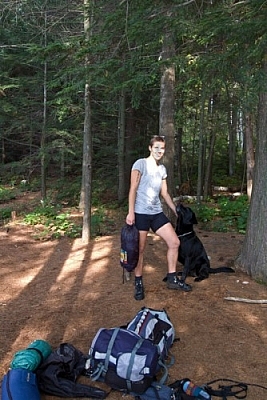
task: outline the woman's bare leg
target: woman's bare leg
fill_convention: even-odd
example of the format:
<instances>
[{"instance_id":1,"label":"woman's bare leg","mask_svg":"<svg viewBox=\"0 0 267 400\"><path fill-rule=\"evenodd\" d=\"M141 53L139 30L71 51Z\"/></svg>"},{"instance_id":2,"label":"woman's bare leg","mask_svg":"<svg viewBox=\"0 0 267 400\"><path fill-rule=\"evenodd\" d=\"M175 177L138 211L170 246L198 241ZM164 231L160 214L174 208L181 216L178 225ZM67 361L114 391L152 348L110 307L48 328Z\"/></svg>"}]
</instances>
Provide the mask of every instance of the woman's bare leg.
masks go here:
<instances>
[{"instance_id":1,"label":"woman's bare leg","mask_svg":"<svg viewBox=\"0 0 267 400\"><path fill-rule=\"evenodd\" d=\"M157 230L156 233L158 235L166 242L168 248L167 253L168 272L171 273L176 272L178 256L179 247L180 243L179 239L176 234L171 224L172 223L167 223Z\"/></svg>"},{"instance_id":2,"label":"woman's bare leg","mask_svg":"<svg viewBox=\"0 0 267 400\"><path fill-rule=\"evenodd\" d=\"M143 271L143 267L144 251L146 246L146 242L148 231L139 231L139 256L138 263L135 269L135 286L134 297L136 300L140 300L144 299L144 287L142 277Z\"/></svg>"},{"instance_id":3,"label":"woman's bare leg","mask_svg":"<svg viewBox=\"0 0 267 400\"><path fill-rule=\"evenodd\" d=\"M141 277L143 272L143 264L144 254L148 232L146 231L139 231L139 256L138 263L135 269L135 276L137 277Z\"/></svg>"},{"instance_id":4,"label":"woman's bare leg","mask_svg":"<svg viewBox=\"0 0 267 400\"><path fill-rule=\"evenodd\" d=\"M167 253L168 272L167 277L167 288L172 289L181 290L187 292L192 290L191 286L185 283L185 281L179 280L176 273L177 262L178 258L178 254L180 242L171 224L172 223L167 223L157 230L156 232L166 243L168 248Z\"/></svg>"}]
</instances>

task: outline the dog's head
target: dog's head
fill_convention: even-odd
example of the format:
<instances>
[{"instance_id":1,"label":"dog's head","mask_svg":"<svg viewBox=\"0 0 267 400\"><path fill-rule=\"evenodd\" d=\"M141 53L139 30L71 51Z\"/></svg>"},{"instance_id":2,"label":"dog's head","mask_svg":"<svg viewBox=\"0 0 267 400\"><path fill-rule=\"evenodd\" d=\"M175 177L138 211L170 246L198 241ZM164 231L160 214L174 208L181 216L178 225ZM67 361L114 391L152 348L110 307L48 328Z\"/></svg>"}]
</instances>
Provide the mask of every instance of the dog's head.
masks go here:
<instances>
[{"instance_id":1,"label":"dog's head","mask_svg":"<svg viewBox=\"0 0 267 400\"><path fill-rule=\"evenodd\" d=\"M195 213L193 211L190 207L186 207L182 205L184 204L178 204L176 207L176 211L178 216L177 223L177 227L179 227L179 230L183 229L183 227L187 228L196 224L198 224Z\"/></svg>"}]
</instances>

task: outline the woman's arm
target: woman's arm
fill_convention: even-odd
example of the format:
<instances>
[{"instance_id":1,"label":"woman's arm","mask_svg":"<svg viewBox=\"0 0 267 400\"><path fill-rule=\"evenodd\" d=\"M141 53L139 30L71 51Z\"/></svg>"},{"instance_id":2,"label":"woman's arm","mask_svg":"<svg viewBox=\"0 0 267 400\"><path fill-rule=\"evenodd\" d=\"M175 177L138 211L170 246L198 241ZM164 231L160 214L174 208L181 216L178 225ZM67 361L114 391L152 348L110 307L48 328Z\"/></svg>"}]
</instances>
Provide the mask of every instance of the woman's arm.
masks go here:
<instances>
[{"instance_id":1,"label":"woman's arm","mask_svg":"<svg viewBox=\"0 0 267 400\"><path fill-rule=\"evenodd\" d=\"M134 224L135 220L135 216L134 211L135 206L136 194L139 184L141 178L141 174L139 170L132 170L131 173L130 187L128 199L129 206L128 207L128 214L126 218L126 223L130 225Z\"/></svg>"},{"instance_id":2,"label":"woman's arm","mask_svg":"<svg viewBox=\"0 0 267 400\"><path fill-rule=\"evenodd\" d=\"M162 196L166 203L169 207L174 213L177 217L176 207L171 198L171 197L168 192L167 183L166 179L164 179L163 181L162 179L161 195Z\"/></svg>"}]
</instances>

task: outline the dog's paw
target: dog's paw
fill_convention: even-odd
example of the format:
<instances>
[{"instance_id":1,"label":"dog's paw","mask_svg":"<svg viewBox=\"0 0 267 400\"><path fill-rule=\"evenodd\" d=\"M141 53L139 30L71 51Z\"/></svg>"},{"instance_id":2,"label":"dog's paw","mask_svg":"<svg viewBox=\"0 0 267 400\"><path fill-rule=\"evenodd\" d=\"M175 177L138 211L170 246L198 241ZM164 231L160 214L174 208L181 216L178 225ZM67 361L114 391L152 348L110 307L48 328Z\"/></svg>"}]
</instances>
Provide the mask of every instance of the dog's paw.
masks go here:
<instances>
[{"instance_id":1,"label":"dog's paw","mask_svg":"<svg viewBox=\"0 0 267 400\"><path fill-rule=\"evenodd\" d=\"M189 271L188 276L192 277L196 277L197 276L195 271Z\"/></svg>"},{"instance_id":2,"label":"dog's paw","mask_svg":"<svg viewBox=\"0 0 267 400\"><path fill-rule=\"evenodd\" d=\"M204 280L204 279L208 279L204 277L197 277L193 280L196 282L200 282Z\"/></svg>"}]
</instances>

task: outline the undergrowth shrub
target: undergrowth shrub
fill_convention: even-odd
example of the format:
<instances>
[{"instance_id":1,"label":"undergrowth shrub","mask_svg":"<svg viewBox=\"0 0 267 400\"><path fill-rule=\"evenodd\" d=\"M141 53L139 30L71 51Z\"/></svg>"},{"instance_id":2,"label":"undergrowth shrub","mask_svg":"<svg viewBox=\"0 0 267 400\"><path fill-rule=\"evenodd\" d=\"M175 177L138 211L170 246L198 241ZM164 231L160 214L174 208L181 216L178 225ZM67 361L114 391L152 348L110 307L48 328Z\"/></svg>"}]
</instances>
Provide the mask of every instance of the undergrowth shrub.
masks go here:
<instances>
[{"instance_id":1,"label":"undergrowth shrub","mask_svg":"<svg viewBox=\"0 0 267 400\"><path fill-rule=\"evenodd\" d=\"M198 222L202 223L205 229L210 230L221 232L229 232L235 231L244 234L246 230L249 207L249 203L248 198L245 194L234 199L227 197L222 197L218 198L216 203L201 204L197 206L193 207L195 212L197 216Z\"/></svg>"},{"instance_id":2,"label":"undergrowth shrub","mask_svg":"<svg viewBox=\"0 0 267 400\"><path fill-rule=\"evenodd\" d=\"M1 221L0 225L4 224L5 222L10 220L11 219L12 209L10 207L6 207L1 209L0 210L0 223Z\"/></svg>"},{"instance_id":3,"label":"undergrowth shrub","mask_svg":"<svg viewBox=\"0 0 267 400\"><path fill-rule=\"evenodd\" d=\"M69 213L62 213L60 207L61 206L45 205L36 207L31 213L25 215L23 219L24 223L36 226L37 224L40 228L41 224L43 229L39 229L39 232L35 236L40 239L43 238L58 238L62 236L66 236L74 238L81 236L81 227L75 224L71 221Z\"/></svg>"},{"instance_id":4,"label":"undergrowth shrub","mask_svg":"<svg viewBox=\"0 0 267 400\"><path fill-rule=\"evenodd\" d=\"M16 198L16 195L15 191L11 188L7 188L3 186L0 186L0 203L3 203L8 201L13 200Z\"/></svg>"}]
</instances>

